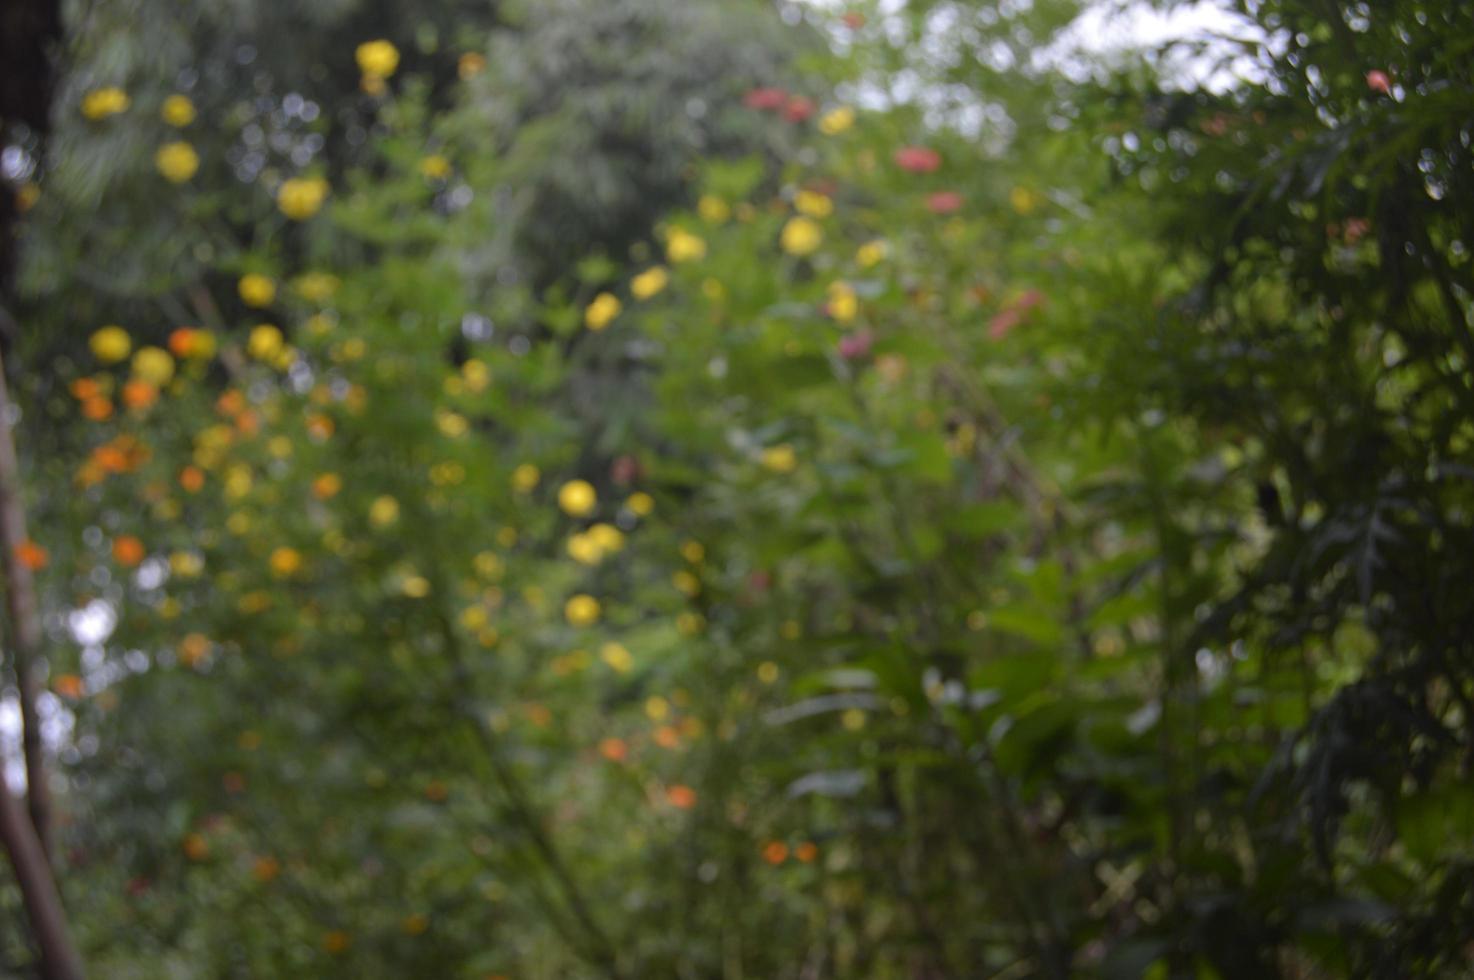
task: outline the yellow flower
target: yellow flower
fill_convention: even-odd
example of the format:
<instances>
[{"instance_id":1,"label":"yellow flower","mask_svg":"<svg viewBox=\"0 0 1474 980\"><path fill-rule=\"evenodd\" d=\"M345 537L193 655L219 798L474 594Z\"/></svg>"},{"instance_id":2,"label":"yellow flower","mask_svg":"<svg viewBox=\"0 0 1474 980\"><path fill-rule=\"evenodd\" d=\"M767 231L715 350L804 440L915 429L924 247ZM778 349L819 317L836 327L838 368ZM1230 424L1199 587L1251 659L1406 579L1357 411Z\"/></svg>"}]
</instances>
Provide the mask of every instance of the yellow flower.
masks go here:
<instances>
[{"instance_id":1,"label":"yellow flower","mask_svg":"<svg viewBox=\"0 0 1474 980\"><path fill-rule=\"evenodd\" d=\"M435 423L441 433L450 438L457 438L468 432L469 424L466 418L458 413L445 410L436 412Z\"/></svg>"},{"instance_id":2,"label":"yellow flower","mask_svg":"<svg viewBox=\"0 0 1474 980\"><path fill-rule=\"evenodd\" d=\"M284 349L284 338L279 328L270 324L260 324L253 328L248 337L247 347L249 354L259 360L271 362L278 358Z\"/></svg>"},{"instance_id":3,"label":"yellow flower","mask_svg":"<svg viewBox=\"0 0 1474 980\"><path fill-rule=\"evenodd\" d=\"M171 573L182 578L195 578L203 571L204 565L203 557L193 552L185 551L177 551L171 554L169 561Z\"/></svg>"},{"instance_id":4,"label":"yellow flower","mask_svg":"<svg viewBox=\"0 0 1474 980\"><path fill-rule=\"evenodd\" d=\"M283 182L277 193L277 204L282 213L291 219L300 221L311 217L320 210L329 190L327 182L320 178L292 178Z\"/></svg>"},{"instance_id":5,"label":"yellow flower","mask_svg":"<svg viewBox=\"0 0 1474 980\"><path fill-rule=\"evenodd\" d=\"M485 57L478 53L468 52L459 56L457 68L460 80L467 80L478 74L485 69L486 63Z\"/></svg>"},{"instance_id":6,"label":"yellow flower","mask_svg":"<svg viewBox=\"0 0 1474 980\"><path fill-rule=\"evenodd\" d=\"M272 303L276 295L276 284L268 277L254 272L241 277L238 283L238 292L240 297L249 307L266 307Z\"/></svg>"},{"instance_id":7,"label":"yellow flower","mask_svg":"<svg viewBox=\"0 0 1474 980\"><path fill-rule=\"evenodd\" d=\"M701 592L700 581L696 575L684 568L675 572L672 577L672 583L677 590L688 597L694 597Z\"/></svg>"},{"instance_id":8,"label":"yellow flower","mask_svg":"<svg viewBox=\"0 0 1474 980\"><path fill-rule=\"evenodd\" d=\"M630 511L639 516L646 516L653 512L654 506L654 500L648 493L636 492L627 499L626 504Z\"/></svg>"},{"instance_id":9,"label":"yellow flower","mask_svg":"<svg viewBox=\"0 0 1474 980\"><path fill-rule=\"evenodd\" d=\"M621 312L622 305L617 297L610 293L602 292L589 304L585 312L585 323L589 330L598 331L605 329L609 324Z\"/></svg>"},{"instance_id":10,"label":"yellow flower","mask_svg":"<svg viewBox=\"0 0 1474 980\"><path fill-rule=\"evenodd\" d=\"M370 523L375 527L382 528L395 524L399 517L400 508L396 499L392 496L384 495L375 499L370 507L369 514Z\"/></svg>"},{"instance_id":11,"label":"yellow flower","mask_svg":"<svg viewBox=\"0 0 1474 980\"><path fill-rule=\"evenodd\" d=\"M425 577L416 574L408 576L401 584L401 589L406 596L413 598L424 598L431 590L431 584Z\"/></svg>"},{"instance_id":12,"label":"yellow flower","mask_svg":"<svg viewBox=\"0 0 1474 980\"><path fill-rule=\"evenodd\" d=\"M829 315L838 322L847 323L855 319L858 313L859 307L857 296L853 288L844 282L836 282L829 285L828 292L827 307Z\"/></svg>"},{"instance_id":13,"label":"yellow flower","mask_svg":"<svg viewBox=\"0 0 1474 980\"><path fill-rule=\"evenodd\" d=\"M631 294L637 299L643 300L648 299L658 294L665 289L669 281L668 271L663 266L655 266L635 276L630 283Z\"/></svg>"},{"instance_id":14,"label":"yellow flower","mask_svg":"<svg viewBox=\"0 0 1474 980\"><path fill-rule=\"evenodd\" d=\"M711 195L704 195L698 200L697 211L701 218L708 223L719 224L726 221L730 216L730 207L722 198Z\"/></svg>"},{"instance_id":15,"label":"yellow flower","mask_svg":"<svg viewBox=\"0 0 1474 980\"><path fill-rule=\"evenodd\" d=\"M487 367L485 362L472 358L461 366L461 379L466 385L466 390L473 394L486 391L486 386L491 385L491 368Z\"/></svg>"},{"instance_id":16,"label":"yellow flower","mask_svg":"<svg viewBox=\"0 0 1474 980\"><path fill-rule=\"evenodd\" d=\"M396 47L389 41L380 39L363 43L357 47L355 55L358 66L364 75L385 78L392 76L398 67L399 53Z\"/></svg>"},{"instance_id":17,"label":"yellow flower","mask_svg":"<svg viewBox=\"0 0 1474 980\"><path fill-rule=\"evenodd\" d=\"M703 239L680 228L676 228L671 230L667 239L667 259L674 264L699 260L706 255L706 244Z\"/></svg>"},{"instance_id":18,"label":"yellow flower","mask_svg":"<svg viewBox=\"0 0 1474 980\"><path fill-rule=\"evenodd\" d=\"M172 183L184 183L194 176L199 166L199 156L189 143L181 141L174 141L166 144L159 148L155 156L155 164L160 173Z\"/></svg>"},{"instance_id":19,"label":"yellow flower","mask_svg":"<svg viewBox=\"0 0 1474 980\"><path fill-rule=\"evenodd\" d=\"M630 652L623 645L616 642L604 643L600 650L600 657L610 668L621 674L629 672L633 666L633 658Z\"/></svg>"},{"instance_id":20,"label":"yellow flower","mask_svg":"<svg viewBox=\"0 0 1474 980\"><path fill-rule=\"evenodd\" d=\"M586 532L588 537L604 552L613 553L620 551L624 545L624 535L619 529L610 524L601 522L595 524Z\"/></svg>"},{"instance_id":21,"label":"yellow flower","mask_svg":"<svg viewBox=\"0 0 1474 980\"><path fill-rule=\"evenodd\" d=\"M802 214L817 218L824 218L833 213L834 206L831 198L824 194L814 191L800 190L795 197L795 208Z\"/></svg>"},{"instance_id":22,"label":"yellow flower","mask_svg":"<svg viewBox=\"0 0 1474 980\"><path fill-rule=\"evenodd\" d=\"M571 535L567 543L566 549L570 557L581 564L588 565L593 565L602 560L604 552L597 541L588 532Z\"/></svg>"},{"instance_id":23,"label":"yellow flower","mask_svg":"<svg viewBox=\"0 0 1474 980\"><path fill-rule=\"evenodd\" d=\"M793 217L786 223L781 233L780 243L783 250L792 255L801 257L809 255L818 249L823 239L823 232L819 225L808 217Z\"/></svg>"},{"instance_id":24,"label":"yellow flower","mask_svg":"<svg viewBox=\"0 0 1474 980\"><path fill-rule=\"evenodd\" d=\"M328 273L310 272L298 276L292 283L294 289L299 296L312 303L322 303L332 298L341 284L338 278Z\"/></svg>"},{"instance_id":25,"label":"yellow flower","mask_svg":"<svg viewBox=\"0 0 1474 980\"><path fill-rule=\"evenodd\" d=\"M161 117L170 125L177 127L183 127L188 125L196 118L196 110L191 100L184 95L176 94L166 98L161 107Z\"/></svg>"},{"instance_id":26,"label":"yellow flower","mask_svg":"<svg viewBox=\"0 0 1474 980\"><path fill-rule=\"evenodd\" d=\"M578 627L584 627L592 625L597 622L600 616L601 608L597 599L586 594L578 594L569 598L565 604L564 611L565 618L569 624Z\"/></svg>"},{"instance_id":27,"label":"yellow flower","mask_svg":"<svg viewBox=\"0 0 1474 980\"><path fill-rule=\"evenodd\" d=\"M295 549L283 546L275 549L270 555L269 562L273 575L282 578L288 577L294 574L301 568L302 558L299 552Z\"/></svg>"},{"instance_id":28,"label":"yellow flower","mask_svg":"<svg viewBox=\"0 0 1474 980\"><path fill-rule=\"evenodd\" d=\"M451 172L450 162L443 155L435 154L424 157L419 164L420 173L426 178L434 180L441 180L447 177Z\"/></svg>"},{"instance_id":29,"label":"yellow flower","mask_svg":"<svg viewBox=\"0 0 1474 980\"><path fill-rule=\"evenodd\" d=\"M384 94L387 90L387 85L385 80L382 76L365 74L361 77L360 86L361 90L367 94L373 96L378 96Z\"/></svg>"},{"instance_id":30,"label":"yellow flower","mask_svg":"<svg viewBox=\"0 0 1474 980\"><path fill-rule=\"evenodd\" d=\"M851 128L855 121L856 115L853 108L845 106L833 109L820 118L818 125L821 132L826 135L837 135Z\"/></svg>"},{"instance_id":31,"label":"yellow flower","mask_svg":"<svg viewBox=\"0 0 1474 980\"><path fill-rule=\"evenodd\" d=\"M888 245L884 240L876 239L863 245L857 250L856 259L861 268L871 268L883 260L888 252Z\"/></svg>"},{"instance_id":32,"label":"yellow flower","mask_svg":"<svg viewBox=\"0 0 1474 980\"><path fill-rule=\"evenodd\" d=\"M700 542L693 540L688 540L683 542L679 549L682 556L685 560L692 564L699 564L705 559L705 551L704 547Z\"/></svg>"},{"instance_id":33,"label":"yellow flower","mask_svg":"<svg viewBox=\"0 0 1474 980\"><path fill-rule=\"evenodd\" d=\"M83 115L90 120L99 120L125 111L130 106L130 98L124 91L116 87L106 87L90 91L83 97L80 108Z\"/></svg>"},{"instance_id":34,"label":"yellow flower","mask_svg":"<svg viewBox=\"0 0 1474 980\"><path fill-rule=\"evenodd\" d=\"M161 348L149 346L140 349L134 354L132 362L132 372L135 377L157 388L167 384L174 376L175 366L173 358Z\"/></svg>"},{"instance_id":35,"label":"yellow flower","mask_svg":"<svg viewBox=\"0 0 1474 980\"><path fill-rule=\"evenodd\" d=\"M515 490L520 493L527 493L536 487L541 475L538 468L534 464L525 463L517 466L514 470L512 476L512 484Z\"/></svg>"},{"instance_id":36,"label":"yellow flower","mask_svg":"<svg viewBox=\"0 0 1474 980\"><path fill-rule=\"evenodd\" d=\"M574 517L582 517L592 513L597 503L597 496L593 486L583 480L571 480L562 485L558 493L558 502L561 509L567 514Z\"/></svg>"},{"instance_id":37,"label":"yellow flower","mask_svg":"<svg viewBox=\"0 0 1474 980\"><path fill-rule=\"evenodd\" d=\"M793 471L797 465L797 458L796 453L792 446L786 443L764 449L761 455L761 463L765 468L778 473L787 473Z\"/></svg>"},{"instance_id":38,"label":"yellow flower","mask_svg":"<svg viewBox=\"0 0 1474 980\"><path fill-rule=\"evenodd\" d=\"M1009 197L1011 205L1018 214L1026 215L1034 211L1039 202L1039 197L1026 187L1018 186L1011 189Z\"/></svg>"},{"instance_id":39,"label":"yellow flower","mask_svg":"<svg viewBox=\"0 0 1474 980\"><path fill-rule=\"evenodd\" d=\"M105 326L94 333L89 340L90 349L97 359L105 363L115 363L127 358L131 350L131 341L126 331L115 325Z\"/></svg>"}]
</instances>

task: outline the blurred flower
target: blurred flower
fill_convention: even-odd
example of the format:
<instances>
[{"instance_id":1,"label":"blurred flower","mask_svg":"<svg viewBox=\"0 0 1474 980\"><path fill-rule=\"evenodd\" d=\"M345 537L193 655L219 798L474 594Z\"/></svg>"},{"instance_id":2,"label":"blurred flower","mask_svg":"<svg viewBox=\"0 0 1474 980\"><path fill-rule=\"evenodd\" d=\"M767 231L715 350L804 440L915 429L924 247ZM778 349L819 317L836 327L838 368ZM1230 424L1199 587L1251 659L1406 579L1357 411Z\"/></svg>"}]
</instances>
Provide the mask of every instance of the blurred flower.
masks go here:
<instances>
[{"instance_id":1,"label":"blurred flower","mask_svg":"<svg viewBox=\"0 0 1474 980\"><path fill-rule=\"evenodd\" d=\"M782 249L789 254L800 257L809 255L818 249L823 239L823 232L819 225L809 218L800 216L789 219L782 230L780 240Z\"/></svg>"},{"instance_id":2,"label":"blurred flower","mask_svg":"<svg viewBox=\"0 0 1474 980\"><path fill-rule=\"evenodd\" d=\"M131 567L140 563L146 555L146 548L140 539L131 535L124 535L115 539L111 549L113 557L120 565Z\"/></svg>"},{"instance_id":3,"label":"blurred flower","mask_svg":"<svg viewBox=\"0 0 1474 980\"><path fill-rule=\"evenodd\" d=\"M336 276L321 272L309 272L298 276L292 282L293 289L301 298L313 303L323 303L331 299L342 283Z\"/></svg>"},{"instance_id":4,"label":"blurred flower","mask_svg":"<svg viewBox=\"0 0 1474 980\"><path fill-rule=\"evenodd\" d=\"M512 475L512 485L517 492L527 493L535 488L540 479L540 471L534 464L522 463L515 468Z\"/></svg>"},{"instance_id":5,"label":"blurred flower","mask_svg":"<svg viewBox=\"0 0 1474 980\"><path fill-rule=\"evenodd\" d=\"M584 627L592 625L598 621L601 610L599 601L588 594L576 594L568 599L565 604L564 613L566 621L571 625L577 627Z\"/></svg>"},{"instance_id":6,"label":"blurred flower","mask_svg":"<svg viewBox=\"0 0 1474 980\"><path fill-rule=\"evenodd\" d=\"M828 195L810 190L800 190L795 197L794 204L796 210L805 215L816 218L824 218L832 214L834 209L833 201Z\"/></svg>"},{"instance_id":7,"label":"blurred flower","mask_svg":"<svg viewBox=\"0 0 1474 980\"><path fill-rule=\"evenodd\" d=\"M1011 206L1019 215L1026 215L1032 213L1036 208L1039 202L1039 196L1024 186L1016 186L1010 191L1009 198Z\"/></svg>"},{"instance_id":8,"label":"blurred flower","mask_svg":"<svg viewBox=\"0 0 1474 980\"><path fill-rule=\"evenodd\" d=\"M165 122L172 126L181 127L189 125L196 118L196 111L191 99L179 93L166 98L161 107L161 116Z\"/></svg>"},{"instance_id":9,"label":"blurred flower","mask_svg":"<svg viewBox=\"0 0 1474 980\"><path fill-rule=\"evenodd\" d=\"M115 363L127 358L131 350L131 339L125 330L115 325L108 325L101 328L90 336L89 346L94 356L103 363Z\"/></svg>"},{"instance_id":10,"label":"blurred flower","mask_svg":"<svg viewBox=\"0 0 1474 980\"><path fill-rule=\"evenodd\" d=\"M633 494L627 499L626 504L630 511L639 516L646 516L653 512L654 506L654 500L648 493L638 492Z\"/></svg>"},{"instance_id":11,"label":"blurred flower","mask_svg":"<svg viewBox=\"0 0 1474 980\"><path fill-rule=\"evenodd\" d=\"M678 264L684 262L701 260L706 254L706 244L703 239L680 228L673 228L669 234L666 247L667 257L671 263Z\"/></svg>"},{"instance_id":12,"label":"blurred flower","mask_svg":"<svg viewBox=\"0 0 1474 980\"><path fill-rule=\"evenodd\" d=\"M90 91L83 97L80 108L83 115L90 120L99 120L125 111L130 105L129 96L118 87L106 87Z\"/></svg>"},{"instance_id":13,"label":"blurred flower","mask_svg":"<svg viewBox=\"0 0 1474 980\"><path fill-rule=\"evenodd\" d=\"M271 362L279 356L284 348L284 338L279 328L271 324L260 324L253 328L248 336L247 349L251 356L259 360Z\"/></svg>"},{"instance_id":14,"label":"blurred flower","mask_svg":"<svg viewBox=\"0 0 1474 980\"><path fill-rule=\"evenodd\" d=\"M375 499L370 507L369 514L370 523L376 528L383 528L396 523L399 517L400 507L396 499L392 496L384 495Z\"/></svg>"},{"instance_id":15,"label":"blurred flower","mask_svg":"<svg viewBox=\"0 0 1474 980\"><path fill-rule=\"evenodd\" d=\"M854 360L862 358L868 355L873 343L873 335L868 331L861 331L845 335L839 341L837 347L839 355L846 360Z\"/></svg>"},{"instance_id":16,"label":"blurred flower","mask_svg":"<svg viewBox=\"0 0 1474 980\"><path fill-rule=\"evenodd\" d=\"M434 180L443 180L451 174L451 165L447 158L437 153L423 157L419 164L420 173L426 178Z\"/></svg>"},{"instance_id":17,"label":"blurred flower","mask_svg":"<svg viewBox=\"0 0 1474 980\"><path fill-rule=\"evenodd\" d=\"M175 363L170 354L158 347L149 346L140 349L134 354L131 367L134 377L160 388L171 380L175 371Z\"/></svg>"},{"instance_id":18,"label":"blurred flower","mask_svg":"<svg viewBox=\"0 0 1474 980\"><path fill-rule=\"evenodd\" d=\"M777 109L785 105L788 98L787 94L783 89L770 87L761 87L749 91L744 98L744 104L749 108L761 110L772 110Z\"/></svg>"},{"instance_id":19,"label":"blurred flower","mask_svg":"<svg viewBox=\"0 0 1474 980\"><path fill-rule=\"evenodd\" d=\"M915 173L930 173L936 171L941 166L941 156L935 151L928 148L916 146L908 146L897 150L894 155L894 162L904 170Z\"/></svg>"},{"instance_id":20,"label":"blurred flower","mask_svg":"<svg viewBox=\"0 0 1474 980\"><path fill-rule=\"evenodd\" d=\"M338 474L329 472L318 475L312 482L311 489L313 496L320 500L330 499L338 494L342 487L342 479Z\"/></svg>"},{"instance_id":21,"label":"blurred flower","mask_svg":"<svg viewBox=\"0 0 1474 980\"><path fill-rule=\"evenodd\" d=\"M858 299L854 289L846 282L833 282L828 288L826 307L829 316L840 323L848 323L857 317L859 307Z\"/></svg>"},{"instance_id":22,"label":"blurred flower","mask_svg":"<svg viewBox=\"0 0 1474 980\"><path fill-rule=\"evenodd\" d=\"M199 156L189 143L181 141L174 141L166 144L158 149L155 156L155 164L160 173L169 181L175 183L184 183L194 176L199 166Z\"/></svg>"},{"instance_id":23,"label":"blurred flower","mask_svg":"<svg viewBox=\"0 0 1474 980\"><path fill-rule=\"evenodd\" d=\"M216 342L213 334L206 330L188 327L181 327L171 332L168 341L169 350L176 358L207 359L213 356L216 350Z\"/></svg>"},{"instance_id":24,"label":"blurred flower","mask_svg":"<svg viewBox=\"0 0 1474 980\"><path fill-rule=\"evenodd\" d=\"M394 74L399 64L399 53L396 47L388 40L379 39L360 44L355 51L356 62L363 75L387 78Z\"/></svg>"},{"instance_id":25,"label":"blurred flower","mask_svg":"<svg viewBox=\"0 0 1474 980\"><path fill-rule=\"evenodd\" d=\"M732 211L726 201L719 197L709 194L705 194L698 199L697 206L698 213L702 220L715 225L727 221Z\"/></svg>"},{"instance_id":26,"label":"blurred flower","mask_svg":"<svg viewBox=\"0 0 1474 980\"><path fill-rule=\"evenodd\" d=\"M963 197L959 193L952 191L940 191L929 195L926 200L926 208L934 214L949 214L958 211L964 203Z\"/></svg>"},{"instance_id":27,"label":"blurred flower","mask_svg":"<svg viewBox=\"0 0 1474 980\"><path fill-rule=\"evenodd\" d=\"M600 741L598 748L600 755L612 762L622 762L628 757L628 747L624 740L612 737L608 737Z\"/></svg>"},{"instance_id":28,"label":"blurred flower","mask_svg":"<svg viewBox=\"0 0 1474 980\"><path fill-rule=\"evenodd\" d=\"M267 276L255 273L250 273L240 278L238 282L238 293L243 302L252 307L266 307L274 301L276 294L276 286L273 280Z\"/></svg>"},{"instance_id":29,"label":"blurred flower","mask_svg":"<svg viewBox=\"0 0 1474 980\"><path fill-rule=\"evenodd\" d=\"M810 118L816 110L816 105L813 100L803 96L794 96L788 100L783 109L785 118L791 122L801 122Z\"/></svg>"},{"instance_id":30,"label":"blurred flower","mask_svg":"<svg viewBox=\"0 0 1474 980\"><path fill-rule=\"evenodd\" d=\"M43 569L49 563L49 554L45 548L30 540L25 540L16 545L14 551L16 559L25 567L33 571Z\"/></svg>"},{"instance_id":31,"label":"blurred flower","mask_svg":"<svg viewBox=\"0 0 1474 980\"><path fill-rule=\"evenodd\" d=\"M655 266L633 277L630 283L631 294L637 299L643 300L648 299L658 294L665 289L669 281L668 271L663 266Z\"/></svg>"},{"instance_id":32,"label":"blurred flower","mask_svg":"<svg viewBox=\"0 0 1474 980\"><path fill-rule=\"evenodd\" d=\"M1380 70L1370 70L1365 76L1367 87L1373 91L1387 95L1391 95L1391 82L1388 74Z\"/></svg>"},{"instance_id":33,"label":"blurred flower","mask_svg":"<svg viewBox=\"0 0 1474 980\"><path fill-rule=\"evenodd\" d=\"M483 55L473 52L466 52L459 57L457 67L458 75L461 80L467 80L479 74L486 66L486 60Z\"/></svg>"},{"instance_id":34,"label":"blurred flower","mask_svg":"<svg viewBox=\"0 0 1474 980\"><path fill-rule=\"evenodd\" d=\"M856 261L861 268L872 268L886 257L888 250L888 244L882 240L874 240L860 246L856 254Z\"/></svg>"},{"instance_id":35,"label":"blurred flower","mask_svg":"<svg viewBox=\"0 0 1474 980\"><path fill-rule=\"evenodd\" d=\"M765 448L762 452L760 457L762 466L776 473L789 473L797 467L797 457L794 448L790 445L785 443L777 446Z\"/></svg>"},{"instance_id":36,"label":"blurred flower","mask_svg":"<svg viewBox=\"0 0 1474 980\"><path fill-rule=\"evenodd\" d=\"M595 297L585 310L584 321L588 329L595 331L600 331L606 328L618 315L622 309L622 305L617 297L608 292L602 292Z\"/></svg>"},{"instance_id":37,"label":"blurred flower","mask_svg":"<svg viewBox=\"0 0 1474 980\"><path fill-rule=\"evenodd\" d=\"M789 849L786 843L774 840L767 843L763 848L762 852L764 861L773 866L782 864L788 857Z\"/></svg>"},{"instance_id":38,"label":"blurred flower","mask_svg":"<svg viewBox=\"0 0 1474 980\"><path fill-rule=\"evenodd\" d=\"M694 790L682 784L674 784L666 789L666 799L669 804L679 809L690 809L695 806L697 798Z\"/></svg>"},{"instance_id":39,"label":"blurred flower","mask_svg":"<svg viewBox=\"0 0 1474 980\"><path fill-rule=\"evenodd\" d=\"M129 409L142 410L151 407L158 399L158 388L146 381L134 379L124 384L122 391L122 401Z\"/></svg>"},{"instance_id":40,"label":"blurred flower","mask_svg":"<svg viewBox=\"0 0 1474 980\"><path fill-rule=\"evenodd\" d=\"M627 648L616 642L607 642L600 648L600 658L608 666L616 672L622 674L630 672L633 667L633 657Z\"/></svg>"},{"instance_id":41,"label":"blurred flower","mask_svg":"<svg viewBox=\"0 0 1474 980\"><path fill-rule=\"evenodd\" d=\"M574 517L583 517L593 512L597 502L597 495L592 485L583 480L571 480L562 485L558 493L558 504L565 513Z\"/></svg>"},{"instance_id":42,"label":"blurred flower","mask_svg":"<svg viewBox=\"0 0 1474 980\"><path fill-rule=\"evenodd\" d=\"M853 108L844 106L832 110L821 117L817 127L826 135L838 135L850 129L855 122L856 114Z\"/></svg>"},{"instance_id":43,"label":"blurred flower","mask_svg":"<svg viewBox=\"0 0 1474 980\"><path fill-rule=\"evenodd\" d=\"M292 178L283 182L277 193L278 208L288 217L294 220L304 220L319 212L328 193L329 187L326 181L320 178Z\"/></svg>"}]
</instances>

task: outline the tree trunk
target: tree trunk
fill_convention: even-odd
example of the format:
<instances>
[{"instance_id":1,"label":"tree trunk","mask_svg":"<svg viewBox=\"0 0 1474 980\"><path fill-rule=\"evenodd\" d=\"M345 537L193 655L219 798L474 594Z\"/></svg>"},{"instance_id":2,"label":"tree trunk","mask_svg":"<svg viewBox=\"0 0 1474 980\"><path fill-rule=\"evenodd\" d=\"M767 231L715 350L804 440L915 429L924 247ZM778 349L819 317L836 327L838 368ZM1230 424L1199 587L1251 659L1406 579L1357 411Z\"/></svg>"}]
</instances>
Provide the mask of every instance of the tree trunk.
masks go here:
<instances>
[{"instance_id":1,"label":"tree trunk","mask_svg":"<svg viewBox=\"0 0 1474 980\"><path fill-rule=\"evenodd\" d=\"M69 937L66 920L50 867L23 806L0 776L0 838L14 871L31 926L31 932L41 955L41 974L44 980L82 980L84 974L80 958Z\"/></svg>"}]
</instances>

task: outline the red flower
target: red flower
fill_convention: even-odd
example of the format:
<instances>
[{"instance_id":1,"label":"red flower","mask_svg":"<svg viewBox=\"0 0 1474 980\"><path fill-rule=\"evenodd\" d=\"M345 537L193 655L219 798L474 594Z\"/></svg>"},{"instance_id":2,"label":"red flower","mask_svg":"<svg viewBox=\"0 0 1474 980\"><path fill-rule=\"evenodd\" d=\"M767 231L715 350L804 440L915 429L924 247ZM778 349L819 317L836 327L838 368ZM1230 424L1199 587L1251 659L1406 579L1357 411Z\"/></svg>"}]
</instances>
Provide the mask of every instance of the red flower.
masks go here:
<instances>
[{"instance_id":1,"label":"red flower","mask_svg":"<svg viewBox=\"0 0 1474 980\"><path fill-rule=\"evenodd\" d=\"M958 211L964 203L963 198L959 193L952 191L941 191L929 195L926 201L926 208L934 214L949 214Z\"/></svg>"},{"instance_id":2,"label":"red flower","mask_svg":"<svg viewBox=\"0 0 1474 980\"><path fill-rule=\"evenodd\" d=\"M894 162L904 170L915 173L930 173L935 171L941 166L941 156L935 151L928 148L916 146L907 146L896 151L894 155Z\"/></svg>"},{"instance_id":3,"label":"red flower","mask_svg":"<svg viewBox=\"0 0 1474 980\"><path fill-rule=\"evenodd\" d=\"M775 110L783 107L788 100L788 95L783 89L770 87L763 87L750 90L744 98L744 103L748 108L760 110Z\"/></svg>"},{"instance_id":4,"label":"red flower","mask_svg":"<svg viewBox=\"0 0 1474 980\"><path fill-rule=\"evenodd\" d=\"M857 30L864 26L866 22L864 14L857 12L849 12L843 15L842 20L845 26L853 30Z\"/></svg>"},{"instance_id":5,"label":"red flower","mask_svg":"<svg viewBox=\"0 0 1474 980\"><path fill-rule=\"evenodd\" d=\"M1391 85L1389 76L1384 72L1380 70L1371 70L1366 75L1366 83L1371 90L1387 95L1391 95Z\"/></svg>"},{"instance_id":6,"label":"red flower","mask_svg":"<svg viewBox=\"0 0 1474 980\"><path fill-rule=\"evenodd\" d=\"M816 106L812 99L801 96L794 96L788 100L784 109L785 118L791 122L801 122L806 120L814 114Z\"/></svg>"}]
</instances>

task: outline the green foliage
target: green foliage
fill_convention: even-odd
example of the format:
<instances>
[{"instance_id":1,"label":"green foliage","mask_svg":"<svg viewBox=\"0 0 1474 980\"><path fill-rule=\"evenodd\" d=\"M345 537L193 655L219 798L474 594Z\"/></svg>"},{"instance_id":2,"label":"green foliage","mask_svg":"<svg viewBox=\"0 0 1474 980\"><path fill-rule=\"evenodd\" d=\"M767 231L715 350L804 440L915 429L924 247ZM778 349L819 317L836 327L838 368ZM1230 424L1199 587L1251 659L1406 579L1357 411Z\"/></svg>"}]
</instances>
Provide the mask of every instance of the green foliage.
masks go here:
<instances>
[{"instance_id":1,"label":"green foliage","mask_svg":"<svg viewBox=\"0 0 1474 980\"><path fill-rule=\"evenodd\" d=\"M75 274L52 262L108 224L75 195L37 208L31 286L35 314L79 336L127 309L134 339L175 348L174 379L71 349L30 385L26 432L49 556L54 711L68 720L66 897L94 971L105 976L1444 977L1468 972L1471 679L1470 320L1467 16L1443 5L1403 2L1372 13L1293 2L1246 6L1267 36L1244 46L1260 74L1220 95L1164 85L1142 67L1076 84L1030 59L1075 8L919 3L868 23L813 20L850 51L806 60L816 76L874 85L904 77L950 104L798 108L774 83L773 42L710 43L772 30L763 7L570 2L503 11L487 70L454 87L414 73L356 107L373 139L329 165L333 192L319 215L289 221L269 176L238 184L205 168L183 189L150 174L148 192L179 211L110 232L219 234L219 248L142 255L117 307L101 289L69 311L48 306ZM63 614L117 618L101 639L61 629ZM276 294L252 307L244 273L270 276Z\"/></svg>"}]
</instances>

